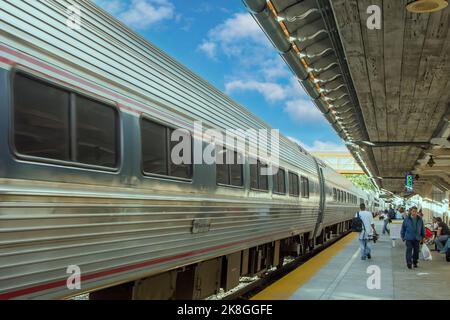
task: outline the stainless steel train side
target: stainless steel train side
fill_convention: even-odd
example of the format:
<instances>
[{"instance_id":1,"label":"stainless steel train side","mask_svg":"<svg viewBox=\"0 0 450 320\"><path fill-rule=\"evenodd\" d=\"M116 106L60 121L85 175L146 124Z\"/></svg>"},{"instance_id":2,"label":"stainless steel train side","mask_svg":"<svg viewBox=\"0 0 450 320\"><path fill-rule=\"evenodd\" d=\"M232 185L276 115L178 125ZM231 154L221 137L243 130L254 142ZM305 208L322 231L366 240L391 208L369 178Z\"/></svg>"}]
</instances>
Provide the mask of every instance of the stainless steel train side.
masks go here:
<instances>
[{"instance_id":1,"label":"stainless steel train side","mask_svg":"<svg viewBox=\"0 0 450 320\"><path fill-rule=\"evenodd\" d=\"M216 167L212 165L194 165L192 179L179 179L142 174L140 118L145 116L173 127L192 129L193 120L202 120L206 126L223 130L230 128L271 128L194 74L88 1L75 1L83 11L82 30L73 30L67 27L67 7L74 1L56 0L1 0L0 66L0 298L23 299L65 298L79 293L122 284L178 270L185 276L189 267L238 253L240 267L247 258L247 267L269 252L266 265L276 265L281 251L294 241L309 245L326 240L326 233L343 231L356 209L356 204L333 201L330 192L334 186L363 199L365 195L333 170L311 156L285 137L281 137L280 166L288 172L294 172L308 179L311 190L308 198L255 191L250 188L248 158L243 168L244 185L240 188L221 186L216 183ZM115 171L69 163L29 159L15 152L11 120L14 112L13 85L16 72L23 72L63 88L115 105L119 114L119 163ZM70 290L67 286L67 268L73 264L81 269L81 289ZM254 273L262 270L263 266L253 266ZM217 260L218 270L224 266L222 260ZM320 178L318 168L322 168L324 179ZM195 225L208 226L195 231ZM270 178L268 190L273 190Z\"/></svg>"}]
</instances>

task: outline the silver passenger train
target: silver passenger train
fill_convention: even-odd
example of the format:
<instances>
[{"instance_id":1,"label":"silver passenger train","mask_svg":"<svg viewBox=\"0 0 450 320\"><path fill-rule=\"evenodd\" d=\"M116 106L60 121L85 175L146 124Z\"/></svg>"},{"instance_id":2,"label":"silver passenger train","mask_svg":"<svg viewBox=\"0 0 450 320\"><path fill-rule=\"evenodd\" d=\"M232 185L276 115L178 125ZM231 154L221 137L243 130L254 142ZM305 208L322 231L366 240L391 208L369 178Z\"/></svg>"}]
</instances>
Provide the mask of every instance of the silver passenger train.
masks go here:
<instances>
[{"instance_id":1,"label":"silver passenger train","mask_svg":"<svg viewBox=\"0 0 450 320\"><path fill-rule=\"evenodd\" d=\"M202 299L223 288L227 290L237 285L241 276L259 274L274 266L281 266L284 256L299 255L349 229L349 223L361 201L368 201L367 194L287 138L280 137L280 169L276 175L263 177L259 174L262 163L250 166L248 153L243 165L172 164L169 156L172 145L168 137L174 128L183 128L191 132L193 121L200 120L211 129L246 128L262 129L270 127L209 84L87 0L75 0L82 12L81 29L69 28L67 22L73 0L0 0L0 299L59 299L91 291L91 298L178 299ZM80 286L76 282L79 270Z\"/></svg>"}]
</instances>

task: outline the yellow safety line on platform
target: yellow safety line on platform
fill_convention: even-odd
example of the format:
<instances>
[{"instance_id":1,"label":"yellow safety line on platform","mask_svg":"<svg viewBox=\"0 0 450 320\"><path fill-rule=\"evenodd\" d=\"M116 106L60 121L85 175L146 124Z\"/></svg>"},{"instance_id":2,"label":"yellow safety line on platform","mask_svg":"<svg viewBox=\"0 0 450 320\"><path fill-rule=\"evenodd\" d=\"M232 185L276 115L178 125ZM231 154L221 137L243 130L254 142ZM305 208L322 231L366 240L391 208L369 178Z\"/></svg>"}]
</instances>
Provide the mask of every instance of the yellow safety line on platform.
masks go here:
<instances>
[{"instance_id":1,"label":"yellow safety line on platform","mask_svg":"<svg viewBox=\"0 0 450 320\"><path fill-rule=\"evenodd\" d=\"M286 300L290 298L295 291L296 291L308 281L325 265L336 255L347 246L347 244L357 237L357 233L353 232L331 246L310 259L306 262L285 276L262 291L251 298L251 300Z\"/></svg>"}]
</instances>

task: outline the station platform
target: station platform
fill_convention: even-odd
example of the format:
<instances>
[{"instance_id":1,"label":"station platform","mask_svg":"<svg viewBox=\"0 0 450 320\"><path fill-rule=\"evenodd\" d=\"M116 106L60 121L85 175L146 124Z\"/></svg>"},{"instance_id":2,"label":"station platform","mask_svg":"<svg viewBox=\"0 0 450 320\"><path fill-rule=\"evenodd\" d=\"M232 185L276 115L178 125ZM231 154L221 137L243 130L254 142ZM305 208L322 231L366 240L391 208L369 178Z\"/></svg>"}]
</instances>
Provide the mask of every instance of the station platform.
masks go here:
<instances>
[{"instance_id":1,"label":"station platform","mask_svg":"<svg viewBox=\"0 0 450 320\"><path fill-rule=\"evenodd\" d=\"M376 300L423 300L450 299L450 263L445 260L445 255L432 251L433 261L426 261L420 260L417 269L407 269L405 261L405 244L400 240L395 240L395 247L388 235L381 235L382 223L377 221L376 228L381 237L376 244L372 244L372 260L360 260L358 233L351 233L303 264L298 268L256 295L251 299L258 300L344 300L353 299ZM380 275L378 283L373 279L374 270ZM369 279L370 285L367 285Z\"/></svg>"}]
</instances>

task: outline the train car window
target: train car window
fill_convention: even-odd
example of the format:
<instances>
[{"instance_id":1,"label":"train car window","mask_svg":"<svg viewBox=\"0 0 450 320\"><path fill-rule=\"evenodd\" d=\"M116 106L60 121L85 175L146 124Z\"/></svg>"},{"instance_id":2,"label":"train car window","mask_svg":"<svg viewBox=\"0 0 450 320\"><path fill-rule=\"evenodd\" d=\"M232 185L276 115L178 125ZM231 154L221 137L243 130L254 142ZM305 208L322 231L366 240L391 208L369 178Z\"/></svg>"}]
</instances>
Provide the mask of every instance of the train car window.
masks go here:
<instances>
[{"instance_id":1,"label":"train car window","mask_svg":"<svg viewBox=\"0 0 450 320\"><path fill-rule=\"evenodd\" d=\"M168 175L167 142L167 132L166 127L157 123L144 119L142 119L141 124L142 155L143 161L143 169L145 173L149 174Z\"/></svg>"},{"instance_id":2,"label":"train car window","mask_svg":"<svg viewBox=\"0 0 450 320\"><path fill-rule=\"evenodd\" d=\"M284 194L286 193L285 174L285 170L280 168L277 171L277 173L273 175L273 192L279 194Z\"/></svg>"},{"instance_id":3,"label":"train car window","mask_svg":"<svg viewBox=\"0 0 450 320\"><path fill-rule=\"evenodd\" d=\"M16 74L14 78L14 139L16 151L23 155L66 161L71 159L70 148L70 92L65 91L37 80L34 80L22 74Z\"/></svg>"},{"instance_id":4,"label":"train car window","mask_svg":"<svg viewBox=\"0 0 450 320\"><path fill-rule=\"evenodd\" d=\"M337 201L337 192L336 188L333 188L333 201Z\"/></svg>"},{"instance_id":5,"label":"train car window","mask_svg":"<svg viewBox=\"0 0 450 320\"><path fill-rule=\"evenodd\" d=\"M117 164L117 156L116 152L117 140L117 111L111 107L105 105L83 97L76 96L76 129L76 161L79 162L94 165L114 168Z\"/></svg>"},{"instance_id":6,"label":"train car window","mask_svg":"<svg viewBox=\"0 0 450 320\"><path fill-rule=\"evenodd\" d=\"M289 195L297 197L299 196L299 177L297 174L290 172L289 173Z\"/></svg>"},{"instance_id":7,"label":"train car window","mask_svg":"<svg viewBox=\"0 0 450 320\"><path fill-rule=\"evenodd\" d=\"M174 141L172 141L172 134L176 130L163 125L143 118L141 122L142 159L143 163L143 170L145 174L161 175L178 178L191 179L193 171L192 160L192 153L186 157L190 156L190 160L185 162L184 148L173 149L182 141L184 146L192 148L192 137L188 130L181 130L177 131L177 135L173 136ZM180 157L182 163L174 163L172 159L172 152ZM183 143L187 141L186 145Z\"/></svg>"},{"instance_id":8,"label":"train car window","mask_svg":"<svg viewBox=\"0 0 450 320\"><path fill-rule=\"evenodd\" d=\"M173 135L175 129L169 129L170 150L169 157L170 164L169 169L169 175L171 176L188 179L192 178L193 169L192 164L193 160L192 155L192 138L190 133L186 130L177 130L177 135ZM187 146L190 150L190 155L184 155L185 150L182 148L174 149L180 142ZM182 161L181 163L177 163L175 164L172 160L172 153L178 155ZM186 163L184 161L185 158L190 161Z\"/></svg>"},{"instance_id":9,"label":"train car window","mask_svg":"<svg viewBox=\"0 0 450 320\"><path fill-rule=\"evenodd\" d=\"M216 175L217 183L227 185L236 186L240 187L243 186L243 172L242 155L234 151L226 150L228 149L223 149L218 151L217 157L216 170ZM227 153L232 153L233 164L227 164Z\"/></svg>"},{"instance_id":10,"label":"train car window","mask_svg":"<svg viewBox=\"0 0 450 320\"><path fill-rule=\"evenodd\" d=\"M112 107L50 84L21 73L16 73L14 79L14 142L17 152L22 155L55 160L61 160L84 164L112 168L116 168L118 161L118 112Z\"/></svg>"},{"instance_id":11,"label":"train car window","mask_svg":"<svg viewBox=\"0 0 450 320\"><path fill-rule=\"evenodd\" d=\"M307 178L302 176L301 179L301 194L303 198L309 198L309 179Z\"/></svg>"},{"instance_id":12,"label":"train car window","mask_svg":"<svg viewBox=\"0 0 450 320\"><path fill-rule=\"evenodd\" d=\"M268 189L268 177L266 174L262 174L262 169L267 167L268 166L262 163L258 160L252 159L251 162L250 166L250 170L251 188L257 190L267 191Z\"/></svg>"}]
</instances>

